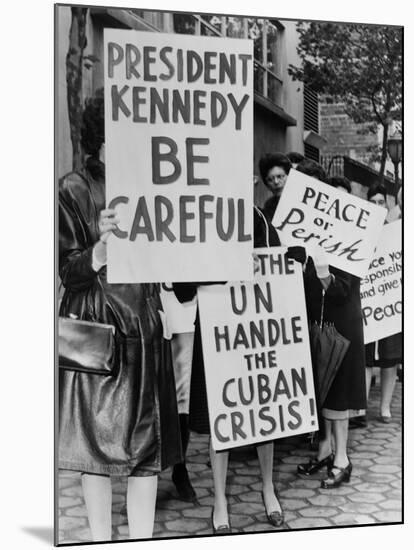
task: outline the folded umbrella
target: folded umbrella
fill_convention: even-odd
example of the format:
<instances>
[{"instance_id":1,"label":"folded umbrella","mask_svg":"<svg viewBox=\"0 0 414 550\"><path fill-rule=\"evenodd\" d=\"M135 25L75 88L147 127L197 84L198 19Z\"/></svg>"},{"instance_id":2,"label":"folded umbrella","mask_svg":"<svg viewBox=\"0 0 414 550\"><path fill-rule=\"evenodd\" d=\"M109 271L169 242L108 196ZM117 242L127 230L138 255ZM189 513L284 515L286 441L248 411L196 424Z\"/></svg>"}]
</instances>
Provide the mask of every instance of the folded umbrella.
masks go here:
<instances>
[{"instance_id":1,"label":"folded umbrella","mask_svg":"<svg viewBox=\"0 0 414 550\"><path fill-rule=\"evenodd\" d=\"M311 328L310 334L313 369L315 381L317 403L320 410L322 408L329 391L349 346L350 342L337 331L333 324L326 323L320 324L315 322Z\"/></svg>"}]
</instances>

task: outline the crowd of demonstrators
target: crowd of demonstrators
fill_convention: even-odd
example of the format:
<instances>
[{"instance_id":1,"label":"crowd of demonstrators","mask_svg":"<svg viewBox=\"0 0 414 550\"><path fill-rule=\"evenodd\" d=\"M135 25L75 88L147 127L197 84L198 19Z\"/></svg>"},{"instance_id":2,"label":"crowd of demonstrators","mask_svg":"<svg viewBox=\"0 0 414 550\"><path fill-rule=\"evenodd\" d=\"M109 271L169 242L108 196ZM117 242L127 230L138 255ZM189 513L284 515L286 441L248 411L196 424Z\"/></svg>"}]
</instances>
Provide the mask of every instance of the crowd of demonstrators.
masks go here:
<instances>
[{"instance_id":1,"label":"crowd of demonstrators","mask_svg":"<svg viewBox=\"0 0 414 550\"><path fill-rule=\"evenodd\" d=\"M152 536L157 492L157 474L167 467L172 467L172 478L180 498L195 502L196 495L188 475L185 458L191 430L201 434L210 434L206 387L199 314L197 310L193 329L173 336L171 342L164 338L162 322L157 313L162 310L159 283L108 285L106 275L106 242L119 223L115 210L105 209L104 130L103 94L86 102L83 117L82 142L87 158L83 170L66 175L59 183L59 274L65 289L60 308L60 315L113 325L118 350L116 365L112 376L103 377L67 370L60 370L59 389L59 468L80 472L93 541L111 540L111 476L128 476L127 509L130 538L147 538ZM323 489L333 489L350 480L352 467L348 452L348 422L365 409L372 365L382 366L381 418L388 423L397 364L401 361L401 334L385 339L364 349L359 279L330 265L322 251L309 257L303 247L292 247L287 254L302 264L306 303L309 325L320 319L322 310L325 322L332 323L350 344L322 407L322 423L317 454L307 462L298 465L298 474L308 476L327 466L327 477L320 482ZM297 153L284 154L276 152L262 156L259 162L261 179L272 194L262 209L253 207L254 248L281 246L280 239L272 220L292 167L345 193L352 193L350 182L342 177L327 178L323 167ZM226 493L226 481L229 451L215 452L210 443L210 457L214 498L211 517L213 533L222 534L231 532ZM256 445L262 480L263 506L270 524L279 527L284 523L283 503L278 498L273 476L275 441ZM199 285L208 283L173 283L174 292L181 303L193 300ZM386 198L385 190L380 187L369 191L368 200L382 205Z\"/></svg>"}]
</instances>

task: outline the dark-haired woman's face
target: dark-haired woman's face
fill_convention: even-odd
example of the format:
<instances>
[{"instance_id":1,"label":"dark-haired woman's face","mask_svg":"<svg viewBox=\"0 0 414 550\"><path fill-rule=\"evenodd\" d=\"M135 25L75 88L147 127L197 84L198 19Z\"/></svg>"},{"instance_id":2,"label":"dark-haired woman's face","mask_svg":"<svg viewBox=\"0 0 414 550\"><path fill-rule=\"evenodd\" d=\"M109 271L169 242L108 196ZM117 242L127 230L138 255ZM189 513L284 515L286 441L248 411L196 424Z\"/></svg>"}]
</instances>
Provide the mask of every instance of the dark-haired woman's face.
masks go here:
<instances>
[{"instance_id":1,"label":"dark-haired woman's face","mask_svg":"<svg viewBox=\"0 0 414 550\"><path fill-rule=\"evenodd\" d=\"M373 203L379 205L377 206L387 207L386 201L384 195L380 194L382 193L377 193L376 195L372 196L369 200L369 202Z\"/></svg>"},{"instance_id":2,"label":"dark-haired woman's face","mask_svg":"<svg viewBox=\"0 0 414 550\"><path fill-rule=\"evenodd\" d=\"M280 196L286 183L287 175L283 167L278 166L274 166L268 171L265 182L266 186L271 190L274 195Z\"/></svg>"}]
</instances>

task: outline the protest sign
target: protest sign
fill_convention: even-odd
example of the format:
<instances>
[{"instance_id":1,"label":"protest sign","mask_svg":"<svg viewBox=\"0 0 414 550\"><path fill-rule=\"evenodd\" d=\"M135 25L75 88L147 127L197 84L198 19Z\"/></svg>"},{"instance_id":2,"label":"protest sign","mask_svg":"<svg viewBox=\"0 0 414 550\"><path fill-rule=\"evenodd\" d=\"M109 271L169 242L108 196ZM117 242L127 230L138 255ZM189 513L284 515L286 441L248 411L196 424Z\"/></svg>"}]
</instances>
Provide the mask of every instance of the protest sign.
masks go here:
<instances>
[{"instance_id":1,"label":"protest sign","mask_svg":"<svg viewBox=\"0 0 414 550\"><path fill-rule=\"evenodd\" d=\"M107 207L116 209L120 220L118 228L108 242L108 282L115 283L155 282L164 280L167 272L169 279L178 282L252 279L252 222L253 196L251 180L253 157L253 42L249 40L105 29L104 36L105 60L105 146Z\"/></svg>"},{"instance_id":2,"label":"protest sign","mask_svg":"<svg viewBox=\"0 0 414 550\"><path fill-rule=\"evenodd\" d=\"M380 235L387 210L383 208L335 188L295 170L291 170L272 222L278 231L282 242L285 246L298 245L305 246L309 254L313 255L320 247L326 254L330 265L362 278L367 271Z\"/></svg>"},{"instance_id":3,"label":"protest sign","mask_svg":"<svg viewBox=\"0 0 414 550\"><path fill-rule=\"evenodd\" d=\"M392 335L401 332L402 328L402 229L401 219L388 224L384 225L377 249L371 262L366 276L361 279L361 299L364 327L364 340L366 344Z\"/></svg>"},{"instance_id":4,"label":"protest sign","mask_svg":"<svg viewBox=\"0 0 414 550\"><path fill-rule=\"evenodd\" d=\"M189 302L181 303L177 299L172 287L171 283L162 283L160 295L169 330L172 334L176 334L190 332L194 332L194 325L197 305L196 298Z\"/></svg>"},{"instance_id":5,"label":"protest sign","mask_svg":"<svg viewBox=\"0 0 414 550\"><path fill-rule=\"evenodd\" d=\"M199 287L198 297L209 414L213 446L216 451L318 430L302 272L300 264L284 256L285 249L279 247L256 249L261 267L254 281Z\"/></svg>"}]
</instances>

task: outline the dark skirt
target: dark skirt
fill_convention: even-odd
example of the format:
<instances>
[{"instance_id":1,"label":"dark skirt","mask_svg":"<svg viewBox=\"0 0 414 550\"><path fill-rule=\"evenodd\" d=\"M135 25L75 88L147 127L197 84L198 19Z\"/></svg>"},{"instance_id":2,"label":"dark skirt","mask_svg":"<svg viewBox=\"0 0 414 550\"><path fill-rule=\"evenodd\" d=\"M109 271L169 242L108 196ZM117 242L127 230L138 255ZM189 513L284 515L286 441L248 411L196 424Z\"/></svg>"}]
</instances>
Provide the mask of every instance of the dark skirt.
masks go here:
<instances>
[{"instance_id":1,"label":"dark skirt","mask_svg":"<svg viewBox=\"0 0 414 550\"><path fill-rule=\"evenodd\" d=\"M402 333L398 333L378 341L378 359L375 359L375 346L376 342L371 342L365 346L366 362L366 366L369 367L377 366L381 368L390 368L402 363Z\"/></svg>"},{"instance_id":2,"label":"dark skirt","mask_svg":"<svg viewBox=\"0 0 414 550\"><path fill-rule=\"evenodd\" d=\"M311 260L309 260L305 274L305 293L308 311L309 324L320 321L322 302L324 306L324 322L332 323L340 334L349 340L350 344L348 349L330 388L323 407L336 411L358 410L366 408L365 365L365 358L363 336L363 324L360 297L360 279L331 266L330 271L334 276L326 292L323 301L322 294L322 286L317 276Z\"/></svg>"}]
</instances>

